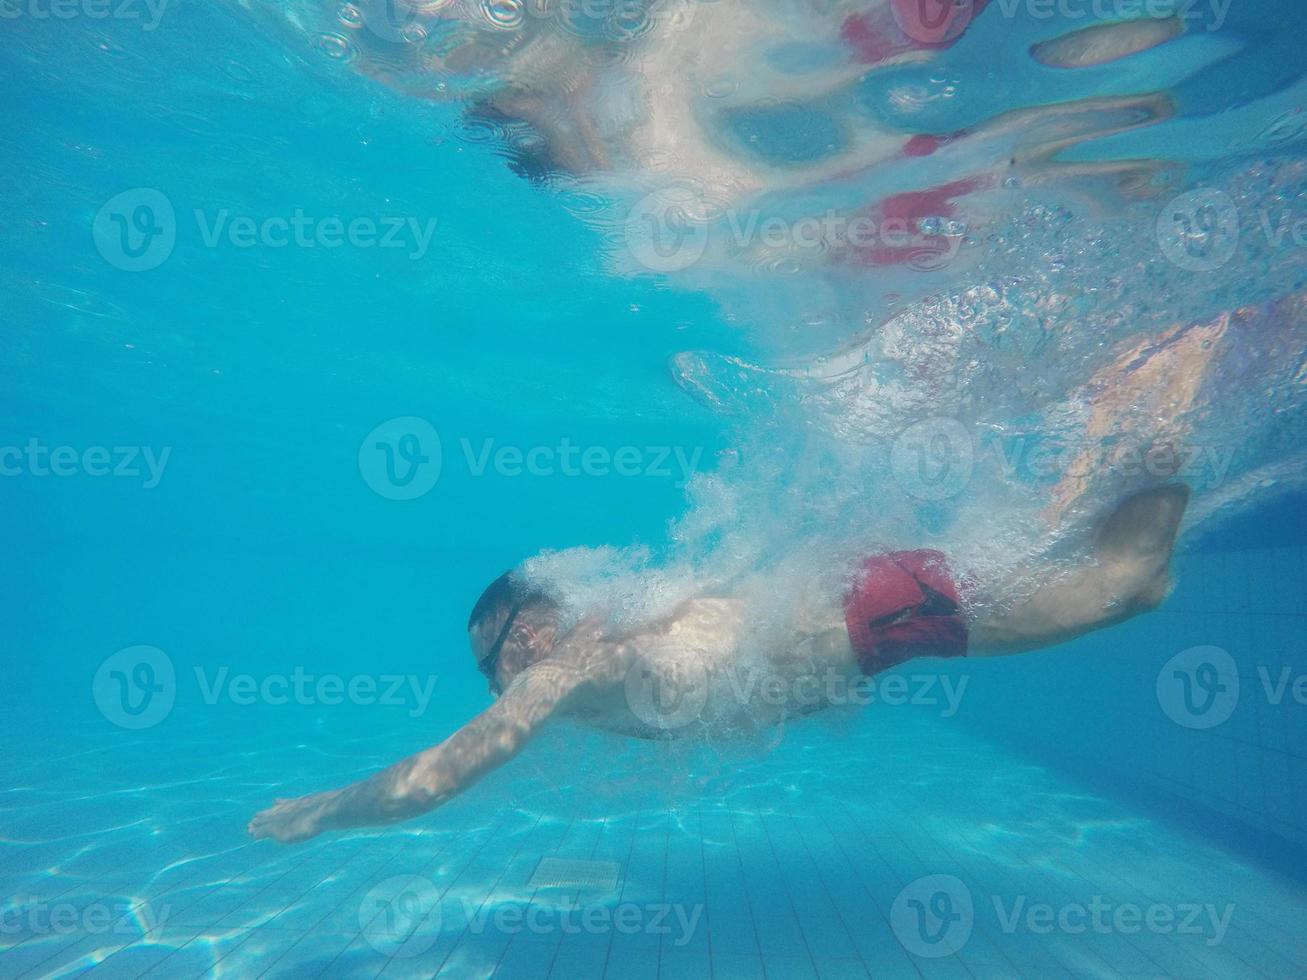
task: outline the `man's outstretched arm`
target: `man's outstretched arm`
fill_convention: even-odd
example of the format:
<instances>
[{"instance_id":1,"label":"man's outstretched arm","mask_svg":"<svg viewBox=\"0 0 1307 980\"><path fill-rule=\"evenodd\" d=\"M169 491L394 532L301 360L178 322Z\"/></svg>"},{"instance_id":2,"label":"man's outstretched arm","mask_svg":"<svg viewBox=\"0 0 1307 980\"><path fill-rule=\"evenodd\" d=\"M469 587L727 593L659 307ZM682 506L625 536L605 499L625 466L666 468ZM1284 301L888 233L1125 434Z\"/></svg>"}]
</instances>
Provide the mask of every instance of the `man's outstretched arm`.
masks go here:
<instances>
[{"instance_id":1,"label":"man's outstretched arm","mask_svg":"<svg viewBox=\"0 0 1307 980\"><path fill-rule=\"evenodd\" d=\"M585 672L571 665L547 661L529 668L516 678L499 700L440 744L405 759L367 779L344 788L279 802L254 816L247 829L254 838L271 837L286 844L306 840L325 830L386 824L405 820L436 808L476 782L481 776L514 757L530 738L585 680Z\"/></svg>"}]
</instances>

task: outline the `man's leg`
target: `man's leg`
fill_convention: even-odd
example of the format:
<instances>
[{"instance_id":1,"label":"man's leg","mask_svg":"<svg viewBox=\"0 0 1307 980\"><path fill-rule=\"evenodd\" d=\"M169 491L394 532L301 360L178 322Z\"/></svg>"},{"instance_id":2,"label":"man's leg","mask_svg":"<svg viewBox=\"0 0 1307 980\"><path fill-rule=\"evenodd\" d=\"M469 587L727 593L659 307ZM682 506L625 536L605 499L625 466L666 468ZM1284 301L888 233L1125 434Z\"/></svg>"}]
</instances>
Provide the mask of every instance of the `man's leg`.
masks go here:
<instances>
[{"instance_id":1,"label":"man's leg","mask_svg":"<svg viewBox=\"0 0 1307 980\"><path fill-rule=\"evenodd\" d=\"M1006 609L974 624L971 629L971 654L980 656L1022 652L1062 643L1090 631L1109 626L1156 607L1166 596L1170 583L1170 560L1189 496L1187 486L1171 485L1135 494L1127 499L1099 526L1092 563L1043 582L1041 573L1027 573L1003 591L1021 596Z\"/></svg>"}]
</instances>

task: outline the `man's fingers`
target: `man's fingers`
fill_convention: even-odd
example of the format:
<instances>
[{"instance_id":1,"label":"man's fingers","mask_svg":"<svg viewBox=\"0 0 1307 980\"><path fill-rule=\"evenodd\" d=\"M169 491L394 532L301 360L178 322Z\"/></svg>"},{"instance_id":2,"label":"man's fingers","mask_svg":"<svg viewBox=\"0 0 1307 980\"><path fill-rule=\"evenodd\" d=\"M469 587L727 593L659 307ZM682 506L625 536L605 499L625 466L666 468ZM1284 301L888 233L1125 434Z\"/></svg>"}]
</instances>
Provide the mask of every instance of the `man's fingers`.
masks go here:
<instances>
[{"instance_id":1,"label":"man's fingers","mask_svg":"<svg viewBox=\"0 0 1307 980\"><path fill-rule=\"evenodd\" d=\"M282 843L296 843L316 835L316 830L309 830L298 821L302 819L302 815L297 819L295 812L302 801L295 799L278 799L275 805L255 814L247 824L247 832L255 839L273 839Z\"/></svg>"},{"instance_id":2,"label":"man's fingers","mask_svg":"<svg viewBox=\"0 0 1307 980\"><path fill-rule=\"evenodd\" d=\"M247 832L256 839L260 839L270 835L268 828L276 806L256 813L249 821L247 825ZM285 801L278 801L278 806Z\"/></svg>"}]
</instances>

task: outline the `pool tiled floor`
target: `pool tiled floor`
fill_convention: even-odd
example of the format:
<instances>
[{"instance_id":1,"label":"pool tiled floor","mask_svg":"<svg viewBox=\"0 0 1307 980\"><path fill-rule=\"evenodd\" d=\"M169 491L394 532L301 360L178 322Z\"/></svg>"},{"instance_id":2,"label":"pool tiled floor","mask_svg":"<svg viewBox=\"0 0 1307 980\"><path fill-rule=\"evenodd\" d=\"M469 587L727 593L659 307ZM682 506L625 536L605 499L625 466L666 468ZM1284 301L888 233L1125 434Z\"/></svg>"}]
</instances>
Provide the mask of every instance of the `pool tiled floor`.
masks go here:
<instances>
[{"instance_id":1,"label":"pool tiled floor","mask_svg":"<svg viewBox=\"0 0 1307 980\"><path fill-rule=\"evenodd\" d=\"M1 810L7 912L0 947L0 977L437 977L836 980L857 978L1158 977L1214 978L1307 976L1307 940L1299 926L1307 887L1097 794L928 713L888 709L833 723L796 723L774 749L628 742L567 728L552 732L515 765L429 817L385 832L341 835L290 848L243 839L244 818L270 796L272 757L232 746L241 764L216 752L208 777L142 789L151 806L104 804L93 792L68 797L34 779ZM615 863L622 871L615 891L531 887L542 857ZM362 771L391 757L384 740L364 739L348 750Z\"/></svg>"}]
</instances>

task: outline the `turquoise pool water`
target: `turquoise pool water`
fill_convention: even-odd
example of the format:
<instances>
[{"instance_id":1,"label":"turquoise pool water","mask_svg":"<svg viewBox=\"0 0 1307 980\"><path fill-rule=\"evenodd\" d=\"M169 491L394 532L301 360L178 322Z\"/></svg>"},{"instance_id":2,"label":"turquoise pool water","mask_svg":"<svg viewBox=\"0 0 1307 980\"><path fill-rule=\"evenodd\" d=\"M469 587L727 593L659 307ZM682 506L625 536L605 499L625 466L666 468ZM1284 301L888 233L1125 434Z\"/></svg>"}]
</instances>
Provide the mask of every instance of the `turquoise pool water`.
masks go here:
<instances>
[{"instance_id":1,"label":"turquoise pool water","mask_svg":"<svg viewBox=\"0 0 1307 980\"><path fill-rule=\"evenodd\" d=\"M1307 761L1304 437L1307 95L1298 43L1306 14L1290 0L1157 6L964 2L944 28L916 22L905 3L373 4L8 2L0 4L5 95L0 241L5 684L0 685L0 976L899 977L1293 977L1307 972ZM693 575L719 582L776 563L794 577L872 548L943 547L964 575L995 578L1036 557L1073 562L1104 506L1130 492L1175 479L1194 488L1172 595L1157 613L1029 657L909 663L877 687L877 703L804 717L744 738L634 741L559 722L506 767L431 814L390 828L333 833L290 848L247 836L248 818L277 799L343 785L443 739L491 702L466 645L466 615L487 581L534 554L578 603L606 601L626 617L657 613Z\"/></svg>"}]
</instances>

